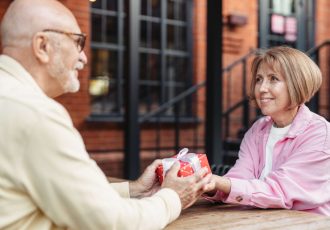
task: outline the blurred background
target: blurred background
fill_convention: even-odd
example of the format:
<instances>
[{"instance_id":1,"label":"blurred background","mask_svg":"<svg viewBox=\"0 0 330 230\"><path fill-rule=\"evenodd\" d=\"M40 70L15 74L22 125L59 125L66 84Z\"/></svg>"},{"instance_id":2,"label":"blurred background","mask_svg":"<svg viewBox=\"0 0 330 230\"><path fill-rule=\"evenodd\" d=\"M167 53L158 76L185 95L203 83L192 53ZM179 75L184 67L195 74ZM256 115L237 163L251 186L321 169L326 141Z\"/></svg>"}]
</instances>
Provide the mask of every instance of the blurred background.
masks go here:
<instances>
[{"instance_id":1,"label":"blurred background","mask_svg":"<svg viewBox=\"0 0 330 230\"><path fill-rule=\"evenodd\" d=\"M214 169L221 170L218 166L230 166L236 161L240 142L245 132L261 113L248 100L250 76L250 63L257 49L281 45L287 45L307 52L321 68L323 75L323 84L320 91L309 104L309 108L330 120L330 69L330 1L325 0L124 0L59 0L74 13L83 32L89 34L85 50L89 63L80 74L81 88L78 93L66 95L56 99L67 108L86 145L87 150L96 161L107 176L134 179L152 160L174 155L183 147L189 148L191 152L206 153ZM1 17L12 0L0 0L0 17Z\"/></svg>"}]
</instances>

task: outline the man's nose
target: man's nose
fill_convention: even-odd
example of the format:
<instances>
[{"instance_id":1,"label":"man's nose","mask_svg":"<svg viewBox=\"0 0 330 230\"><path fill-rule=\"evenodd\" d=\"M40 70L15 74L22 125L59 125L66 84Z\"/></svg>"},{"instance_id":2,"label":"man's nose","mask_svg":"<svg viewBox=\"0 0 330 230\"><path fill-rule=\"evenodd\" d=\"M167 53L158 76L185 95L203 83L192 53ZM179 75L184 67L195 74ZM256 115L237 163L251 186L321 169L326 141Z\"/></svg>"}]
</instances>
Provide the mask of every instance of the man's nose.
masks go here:
<instances>
[{"instance_id":1,"label":"man's nose","mask_svg":"<svg viewBox=\"0 0 330 230\"><path fill-rule=\"evenodd\" d=\"M85 66L87 63L87 57L84 51L82 51L81 53L80 51L79 61L81 61Z\"/></svg>"}]
</instances>

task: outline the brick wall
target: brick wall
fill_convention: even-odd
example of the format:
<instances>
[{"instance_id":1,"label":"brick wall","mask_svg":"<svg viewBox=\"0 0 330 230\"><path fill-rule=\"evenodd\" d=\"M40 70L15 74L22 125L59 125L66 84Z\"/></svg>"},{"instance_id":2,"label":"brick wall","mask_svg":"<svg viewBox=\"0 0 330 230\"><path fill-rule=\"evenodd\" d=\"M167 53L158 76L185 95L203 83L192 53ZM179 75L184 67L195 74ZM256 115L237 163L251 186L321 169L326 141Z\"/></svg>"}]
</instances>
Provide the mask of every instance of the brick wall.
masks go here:
<instances>
[{"instance_id":1,"label":"brick wall","mask_svg":"<svg viewBox=\"0 0 330 230\"><path fill-rule=\"evenodd\" d=\"M315 37L315 41L316 45L320 44L324 41L330 39L330 22L329 18L330 10L330 1L326 0L318 0L316 3L316 19L315 26L316 24ZM320 94L320 107L321 109L320 114L329 119L330 119L330 103L329 99L330 99L329 95L330 85L330 66L329 68L330 58L329 54L330 52L330 48L327 48L327 50L323 50L321 53L322 56L321 69L323 76L323 83L321 87Z\"/></svg>"},{"instance_id":2,"label":"brick wall","mask_svg":"<svg viewBox=\"0 0 330 230\"><path fill-rule=\"evenodd\" d=\"M0 19L2 18L4 13L5 13L5 11L8 7L11 2L11 0L4 0L0 1ZM0 42L0 48L1 46L1 40Z\"/></svg>"}]
</instances>

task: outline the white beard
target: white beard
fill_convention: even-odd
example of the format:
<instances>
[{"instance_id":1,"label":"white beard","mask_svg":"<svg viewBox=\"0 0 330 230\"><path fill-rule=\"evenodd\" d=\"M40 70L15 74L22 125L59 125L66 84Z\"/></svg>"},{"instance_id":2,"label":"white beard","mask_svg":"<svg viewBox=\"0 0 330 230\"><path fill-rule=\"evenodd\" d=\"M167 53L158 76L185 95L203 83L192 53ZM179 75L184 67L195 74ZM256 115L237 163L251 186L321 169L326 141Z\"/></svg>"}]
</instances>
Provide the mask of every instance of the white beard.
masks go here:
<instances>
[{"instance_id":1,"label":"white beard","mask_svg":"<svg viewBox=\"0 0 330 230\"><path fill-rule=\"evenodd\" d=\"M73 93L78 91L80 87L80 83L78 79L78 73L77 71L82 69L84 67L83 63L79 62L75 65L73 70L70 70L66 67L60 54L55 54L54 59L54 64L53 62L51 66L50 64L49 73L54 79L56 79L61 86L63 91L63 93L69 93L67 92Z\"/></svg>"},{"instance_id":2,"label":"white beard","mask_svg":"<svg viewBox=\"0 0 330 230\"><path fill-rule=\"evenodd\" d=\"M78 76L75 76L79 74L74 71L69 71L69 78L65 85L63 86L65 87L63 87L66 92L74 93L78 91L80 87L80 83L78 79Z\"/></svg>"}]
</instances>

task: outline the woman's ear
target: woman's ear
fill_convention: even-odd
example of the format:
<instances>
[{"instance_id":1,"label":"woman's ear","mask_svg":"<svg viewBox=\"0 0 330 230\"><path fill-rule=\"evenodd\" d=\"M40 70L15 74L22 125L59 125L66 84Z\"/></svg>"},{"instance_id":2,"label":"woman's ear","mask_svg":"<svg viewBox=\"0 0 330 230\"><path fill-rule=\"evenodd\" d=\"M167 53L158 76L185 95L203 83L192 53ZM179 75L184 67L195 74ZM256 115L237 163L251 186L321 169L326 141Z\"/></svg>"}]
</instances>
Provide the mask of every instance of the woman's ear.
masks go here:
<instances>
[{"instance_id":1,"label":"woman's ear","mask_svg":"<svg viewBox=\"0 0 330 230\"><path fill-rule=\"evenodd\" d=\"M32 41L32 46L33 52L36 57L40 62L44 63L48 63L50 59L49 52L51 48L50 41L48 37L42 32L39 32L35 34Z\"/></svg>"}]
</instances>

